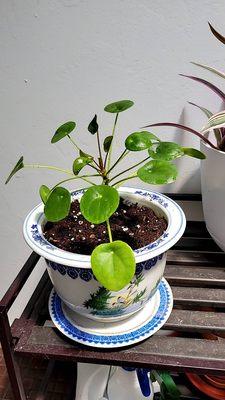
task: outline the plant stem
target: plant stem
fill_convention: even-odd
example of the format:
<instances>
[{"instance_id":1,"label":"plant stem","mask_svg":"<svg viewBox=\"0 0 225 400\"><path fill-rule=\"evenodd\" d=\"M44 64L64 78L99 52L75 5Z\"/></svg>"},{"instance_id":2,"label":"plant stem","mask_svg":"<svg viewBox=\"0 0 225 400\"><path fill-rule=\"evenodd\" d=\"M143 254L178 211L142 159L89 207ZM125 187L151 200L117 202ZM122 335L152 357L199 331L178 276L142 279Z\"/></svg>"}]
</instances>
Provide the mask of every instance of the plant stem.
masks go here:
<instances>
[{"instance_id":1,"label":"plant stem","mask_svg":"<svg viewBox=\"0 0 225 400\"><path fill-rule=\"evenodd\" d=\"M99 169L93 165L92 164L88 164L88 166L89 166L95 170L99 173ZM99 176L101 175L99 174L98 174ZM93 159L93 161L94 161L94 160Z\"/></svg>"},{"instance_id":2,"label":"plant stem","mask_svg":"<svg viewBox=\"0 0 225 400\"><path fill-rule=\"evenodd\" d=\"M112 235L110 226L109 219L106 220L106 221L108 233L109 238L110 242L111 244L113 240L112 238Z\"/></svg>"},{"instance_id":3,"label":"plant stem","mask_svg":"<svg viewBox=\"0 0 225 400\"><path fill-rule=\"evenodd\" d=\"M97 129L97 139L99 154L99 160L100 168L103 169L103 162L101 150L100 139L99 135L99 131Z\"/></svg>"},{"instance_id":4,"label":"plant stem","mask_svg":"<svg viewBox=\"0 0 225 400\"><path fill-rule=\"evenodd\" d=\"M108 175L120 161L128 155L129 151L130 150L125 149L118 159L116 161L112 166L107 172Z\"/></svg>"},{"instance_id":5,"label":"plant stem","mask_svg":"<svg viewBox=\"0 0 225 400\"><path fill-rule=\"evenodd\" d=\"M77 145L75 141L72 139L70 135L67 135L70 140L77 150L80 151L80 149Z\"/></svg>"},{"instance_id":6,"label":"plant stem","mask_svg":"<svg viewBox=\"0 0 225 400\"><path fill-rule=\"evenodd\" d=\"M115 119L112 132L112 139L108 153L106 154L105 163L105 167L106 165L106 160L107 162L107 170L109 170L111 161L112 146L115 132L115 130L118 118L119 113L117 113Z\"/></svg>"},{"instance_id":7,"label":"plant stem","mask_svg":"<svg viewBox=\"0 0 225 400\"><path fill-rule=\"evenodd\" d=\"M73 177L73 178L64 179L56 184L51 190L52 191L58 186L65 182L73 181L73 180L77 179L81 179L86 182L90 183L92 185L96 185L95 183L88 180L87 178L89 178L95 176L100 176L96 174L94 175L88 175L78 176L78 175Z\"/></svg>"},{"instance_id":8,"label":"plant stem","mask_svg":"<svg viewBox=\"0 0 225 400\"><path fill-rule=\"evenodd\" d=\"M47 169L54 170L69 174L70 175L74 175L72 171L64 169L57 167L49 165L30 164L24 164L24 167L33 168L42 168Z\"/></svg>"},{"instance_id":9,"label":"plant stem","mask_svg":"<svg viewBox=\"0 0 225 400\"><path fill-rule=\"evenodd\" d=\"M79 152L80 150L81 152L81 150L76 143L71 137L70 135L67 135L70 140ZM93 160L93 161L98 168L100 168L100 167L94 159ZM95 167L93 166L92 166L89 164L93 169ZM99 138L98 136L98 140L99 142ZM95 168L96 170L98 169L96 168ZM100 142L99 145L100 147Z\"/></svg>"},{"instance_id":10,"label":"plant stem","mask_svg":"<svg viewBox=\"0 0 225 400\"><path fill-rule=\"evenodd\" d=\"M52 191L58 186L62 184L63 183L74 180L79 179L81 179L93 185L94 185L96 184L92 182L87 179L89 177L91 177L100 176L96 174L94 175L75 176L70 178L68 178L57 183L51 190Z\"/></svg>"},{"instance_id":11,"label":"plant stem","mask_svg":"<svg viewBox=\"0 0 225 400\"><path fill-rule=\"evenodd\" d=\"M144 162L151 158L149 155L148 157L147 157L138 163L121 172L110 179L109 182L110 182L116 178L127 172L143 163Z\"/></svg>"},{"instance_id":12,"label":"plant stem","mask_svg":"<svg viewBox=\"0 0 225 400\"><path fill-rule=\"evenodd\" d=\"M119 181L118 181L111 186L113 186L117 187L121 185L121 183L124 183L126 181L137 177L137 175L135 172L133 175L129 176L126 178L122 179Z\"/></svg>"}]
</instances>

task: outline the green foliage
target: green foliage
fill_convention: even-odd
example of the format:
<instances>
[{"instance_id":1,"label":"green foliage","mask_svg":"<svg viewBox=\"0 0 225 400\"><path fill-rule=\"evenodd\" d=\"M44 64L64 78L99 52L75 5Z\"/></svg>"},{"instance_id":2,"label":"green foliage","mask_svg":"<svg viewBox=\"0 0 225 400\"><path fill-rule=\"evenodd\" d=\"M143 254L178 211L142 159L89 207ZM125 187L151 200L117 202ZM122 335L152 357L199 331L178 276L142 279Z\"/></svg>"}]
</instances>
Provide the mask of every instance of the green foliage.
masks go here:
<instances>
[{"instance_id":1,"label":"green foliage","mask_svg":"<svg viewBox=\"0 0 225 400\"><path fill-rule=\"evenodd\" d=\"M6 185L10 180L18 171L24 167L23 158L23 156L21 157L20 158L12 170L9 175L5 182Z\"/></svg>"},{"instance_id":2,"label":"green foliage","mask_svg":"<svg viewBox=\"0 0 225 400\"><path fill-rule=\"evenodd\" d=\"M91 256L91 263L93 272L98 281L107 289L113 291L119 291L128 284L133 277L135 272L135 259L134 254L132 250L129 245L123 242L118 240L110 243L105 244L101 244L94 249Z\"/></svg>"},{"instance_id":3,"label":"green foliage","mask_svg":"<svg viewBox=\"0 0 225 400\"><path fill-rule=\"evenodd\" d=\"M167 184L171 183L176 180L178 174L177 169L175 165L168 161L156 160L152 160L146 164L137 171L137 175L142 181L147 183L156 185Z\"/></svg>"},{"instance_id":4,"label":"green foliage","mask_svg":"<svg viewBox=\"0 0 225 400\"><path fill-rule=\"evenodd\" d=\"M103 146L105 152L108 152L110 148L113 138L112 134L111 136L108 136L104 139Z\"/></svg>"},{"instance_id":5,"label":"green foliage","mask_svg":"<svg viewBox=\"0 0 225 400\"><path fill-rule=\"evenodd\" d=\"M48 198L44 208L44 212L46 217L48 221L55 222L56 222L64 218L68 215L70 208L71 201L71 197L70 192L66 189L62 187L59 186L52 190Z\"/></svg>"},{"instance_id":6,"label":"green foliage","mask_svg":"<svg viewBox=\"0 0 225 400\"><path fill-rule=\"evenodd\" d=\"M73 173L76 175L80 174L79 173L84 167L92 162L92 158L88 157L79 157L75 159L73 163Z\"/></svg>"},{"instance_id":7,"label":"green foliage","mask_svg":"<svg viewBox=\"0 0 225 400\"><path fill-rule=\"evenodd\" d=\"M112 103L108 104L104 109L106 112L113 113L118 113L122 112L126 110L134 105L134 102L130 100L122 100Z\"/></svg>"},{"instance_id":8,"label":"green foliage","mask_svg":"<svg viewBox=\"0 0 225 400\"><path fill-rule=\"evenodd\" d=\"M84 194L81 199L80 206L81 212L85 218L91 223L98 224L106 221L116 210L119 204L119 196L118 191L114 188L110 186L104 185L95 185L86 190Z\"/></svg>"},{"instance_id":9,"label":"green foliage","mask_svg":"<svg viewBox=\"0 0 225 400\"><path fill-rule=\"evenodd\" d=\"M204 159L207 157L202 152L198 150L193 148L189 148L183 147L182 149L185 155L186 155L199 159Z\"/></svg>"},{"instance_id":10,"label":"green foliage","mask_svg":"<svg viewBox=\"0 0 225 400\"><path fill-rule=\"evenodd\" d=\"M127 150L134 151L140 151L145 150L151 147L154 142L159 141L159 139L153 134L149 132L145 131L140 131L142 132L135 132L131 134L126 138L125 142L125 146Z\"/></svg>"},{"instance_id":11,"label":"green foliage","mask_svg":"<svg viewBox=\"0 0 225 400\"><path fill-rule=\"evenodd\" d=\"M64 183L77 179L85 181L85 190L80 202L80 210L86 220L95 224L106 223L110 243L99 244L92 253L91 262L93 272L98 280L103 286L97 292L92 294L90 299L84 303L87 308L104 309L110 296L109 291L118 291L130 283L129 290L132 291L133 285L138 286L143 279L142 275L134 277L135 269L135 258L132 249L125 243L121 241L113 241L113 235L111 231L109 219L119 206L119 194L116 188L123 182L136 177L147 183L156 185L174 182L177 176L176 166L170 161L184 155L203 159L204 155L196 149L184 148L173 142L161 142L159 138L149 131L135 131L128 136L125 141L125 148L115 161L111 165L112 149L115 140L116 126L120 113L135 105L132 100L121 100L107 105L104 109L107 112L115 114L111 135L101 138L96 114L88 126L88 130L91 134L96 136L98 155L95 157L83 151L70 135L77 125L74 121L68 121L59 127L50 141L55 143L67 136L75 148L76 153L72 166L69 170L60 168L56 166L35 164L24 164L22 156L7 178L6 183L22 168L41 168L53 170L66 174L66 178L54 185L52 189L43 184L38 191L44 204L44 213L47 220L53 222L60 221L68 216L71 204L71 195L69 191L60 185ZM115 174L114 169L120 162L132 152L146 151L146 156L140 161L135 161L126 169ZM142 289L134 299L134 303L142 300L146 289ZM94 174L79 174L84 167L94 170ZM91 180L94 176L101 179L97 184ZM191 129L186 127L188 131L197 134L202 139L202 135ZM125 179L116 180L125 173ZM126 173L132 169L132 174L128 177ZM225 116L219 115L220 121ZM105 154L101 155L103 147ZM166 126L175 125L170 123ZM87 188L87 183L91 185Z\"/></svg>"},{"instance_id":12,"label":"green foliage","mask_svg":"<svg viewBox=\"0 0 225 400\"><path fill-rule=\"evenodd\" d=\"M96 114L90 123L88 127L88 131L92 134L93 134L97 133L98 129L97 116Z\"/></svg>"},{"instance_id":13,"label":"green foliage","mask_svg":"<svg viewBox=\"0 0 225 400\"><path fill-rule=\"evenodd\" d=\"M39 193L42 200L44 204L47 202L49 195L51 191L50 190L46 185L42 185L39 190Z\"/></svg>"},{"instance_id":14,"label":"green foliage","mask_svg":"<svg viewBox=\"0 0 225 400\"><path fill-rule=\"evenodd\" d=\"M67 136L75 129L76 123L72 121L69 121L60 126L56 131L54 135L51 140L51 143L55 143L57 142L66 136Z\"/></svg>"},{"instance_id":15,"label":"green foliage","mask_svg":"<svg viewBox=\"0 0 225 400\"><path fill-rule=\"evenodd\" d=\"M180 157L184 155L184 153L181 147L177 144L173 142L160 142L157 146L155 151L149 150L149 155L153 158L158 160L162 160L169 161Z\"/></svg>"}]
</instances>

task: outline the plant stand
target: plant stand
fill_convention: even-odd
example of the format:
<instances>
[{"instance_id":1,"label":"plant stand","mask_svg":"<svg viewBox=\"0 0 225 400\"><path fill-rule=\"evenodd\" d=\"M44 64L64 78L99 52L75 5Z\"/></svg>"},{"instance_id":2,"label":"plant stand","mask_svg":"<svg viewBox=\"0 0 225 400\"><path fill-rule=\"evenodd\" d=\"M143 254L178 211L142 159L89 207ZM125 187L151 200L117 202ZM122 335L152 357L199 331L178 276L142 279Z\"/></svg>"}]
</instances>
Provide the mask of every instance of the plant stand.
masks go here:
<instances>
[{"instance_id":1,"label":"plant stand","mask_svg":"<svg viewBox=\"0 0 225 400\"><path fill-rule=\"evenodd\" d=\"M54 361L59 360L71 363L71 370L74 376L74 383L70 393L71 399L75 399L75 374L77 362L143 367L144 368L164 369L180 373L189 372L200 374L208 374L221 375L225 374L225 339L211 340L202 334L217 333L225 335L225 320L224 316L225 300L225 255L208 235L204 222L190 221L187 226L184 236L168 253L167 264L165 276L172 288L174 299L174 308L170 317L162 329L167 329L178 332L181 336L162 336L156 334L144 341L125 349L105 350L82 346L66 339L54 328L49 318L48 307L48 298L52 286L46 272L42 277L20 318L16 319L10 327L7 313L30 275L39 259L38 255L33 252L0 302L0 338L7 368L14 395L15 400L25 400L26 396L17 361L18 357L37 357L50 360L43 384L43 394ZM174 195L173 198L180 200L200 200L200 196L182 195ZM182 397L190 400L198 399L196 397Z\"/></svg>"}]
</instances>

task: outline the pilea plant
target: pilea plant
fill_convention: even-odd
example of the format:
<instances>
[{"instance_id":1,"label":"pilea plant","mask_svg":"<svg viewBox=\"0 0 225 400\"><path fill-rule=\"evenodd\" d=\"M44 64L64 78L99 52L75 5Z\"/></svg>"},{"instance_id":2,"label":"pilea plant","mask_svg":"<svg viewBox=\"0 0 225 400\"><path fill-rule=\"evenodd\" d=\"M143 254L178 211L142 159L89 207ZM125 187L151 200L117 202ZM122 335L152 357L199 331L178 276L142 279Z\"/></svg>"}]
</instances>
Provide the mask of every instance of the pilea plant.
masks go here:
<instances>
[{"instance_id":1,"label":"pilea plant","mask_svg":"<svg viewBox=\"0 0 225 400\"><path fill-rule=\"evenodd\" d=\"M120 197L117 188L123 183L137 177L144 182L154 185L172 183L177 177L178 172L173 160L186 155L201 159L205 158L204 154L195 149L182 147L173 142L164 142L152 133L147 131L139 131L131 133L126 139L121 154L113 163L111 162L112 150L119 114L133 106L132 100L122 100L108 105L103 109L107 112L115 115L112 133L101 141L98 123L96 114L87 128L90 134L95 135L97 140L98 154L97 158L83 151L71 135L77 124L72 121L66 122L58 128L52 138L50 143L56 143L66 137L74 146L78 155L73 162L71 169L64 169L53 166L25 163L23 157L21 157L7 178L6 183L22 168L43 168L52 169L64 173L68 176L50 188L45 185L41 186L39 192L44 205L44 213L48 221L55 222L65 218L69 214L71 203L71 193L62 185L68 182L79 179L90 185L86 187L80 201L80 210L85 219L93 224L106 223L108 232L109 242L98 245L91 254L91 264L93 272L98 281L108 290L119 291L130 282L135 272L135 259L133 251L128 244L120 240L113 241L113 236L110 226L110 217L118 209ZM115 168L119 162L130 154L141 151L146 154L140 162L136 162L128 168L120 172L114 173ZM100 177L100 181L97 185L92 178ZM84 168L89 168L90 173L83 173Z\"/></svg>"},{"instance_id":2,"label":"pilea plant","mask_svg":"<svg viewBox=\"0 0 225 400\"><path fill-rule=\"evenodd\" d=\"M204 127L202 128L200 132L196 131L189 127L176 123L166 122L148 125L145 127L162 126L171 126L179 128L183 130L191 132L199 137L211 147L225 152L225 111L218 112L216 114L204 107L198 105L190 101L189 104L200 109L206 116L208 120ZM225 93L219 88L210 82L204 79L195 76L189 75L180 74L180 76L190 79L202 84L218 95L221 100L222 98L223 104L225 101ZM210 66L203 64L192 62L195 66L200 67L211 72L216 75L221 77L221 78L225 79L225 72L220 71ZM217 39L225 45L225 37L215 30L213 26L209 23L210 30ZM208 135L209 131L213 131L215 135L216 141L216 146L208 139Z\"/></svg>"}]
</instances>

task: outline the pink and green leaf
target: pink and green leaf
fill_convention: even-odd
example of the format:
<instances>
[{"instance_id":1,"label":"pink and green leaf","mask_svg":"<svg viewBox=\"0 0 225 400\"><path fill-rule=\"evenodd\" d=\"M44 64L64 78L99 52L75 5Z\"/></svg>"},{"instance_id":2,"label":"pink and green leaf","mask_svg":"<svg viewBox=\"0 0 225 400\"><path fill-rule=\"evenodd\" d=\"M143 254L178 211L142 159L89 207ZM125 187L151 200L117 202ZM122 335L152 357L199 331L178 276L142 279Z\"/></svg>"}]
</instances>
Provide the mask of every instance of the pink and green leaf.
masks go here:
<instances>
[{"instance_id":1,"label":"pink and green leaf","mask_svg":"<svg viewBox=\"0 0 225 400\"><path fill-rule=\"evenodd\" d=\"M203 134L189 127L176 123L167 122L163 122L161 123L157 123L148 125L143 127L143 128L152 127L162 126L175 127L183 130L192 133L197 136L206 143L213 148L217 149L217 147L209 140L205 137L204 138Z\"/></svg>"},{"instance_id":2,"label":"pink and green leaf","mask_svg":"<svg viewBox=\"0 0 225 400\"><path fill-rule=\"evenodd\" d=\"M189 75L181 74L179 75L185 77L186 77L193 80L198 82L201 83L206 86L213 91L224 101L225 101L225 93L223 92L213 84L205 80L204 79Z\"/></svg>"},{"instance_id":3,"label":"pink and green leaf","mask_svg":"<svg viewBox=\"0 0 225 400\"><path fill-rule=\"evenodd\" d=\"M217 31L215 29L210 23L208 23L211 31L213 34L218 40L224 44L225 44L225 37L223 36Z\"/></svg>"},{"instance_id":4,"label":"pink and green leaf","mask_svg":"<svg viewBox=\"0 0 225 400\"><path fill-rule=\"evenodd\" d=\"M213 67L207 66L207 65L194 62L190 62L193 64L209 71L225 79L225 73L216 69Z\"/></svg>"}]
</instances>

